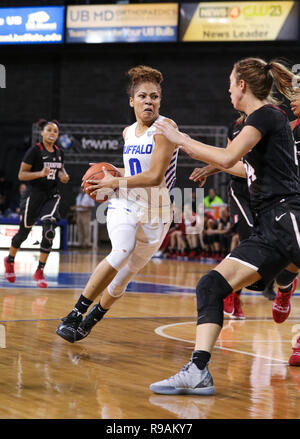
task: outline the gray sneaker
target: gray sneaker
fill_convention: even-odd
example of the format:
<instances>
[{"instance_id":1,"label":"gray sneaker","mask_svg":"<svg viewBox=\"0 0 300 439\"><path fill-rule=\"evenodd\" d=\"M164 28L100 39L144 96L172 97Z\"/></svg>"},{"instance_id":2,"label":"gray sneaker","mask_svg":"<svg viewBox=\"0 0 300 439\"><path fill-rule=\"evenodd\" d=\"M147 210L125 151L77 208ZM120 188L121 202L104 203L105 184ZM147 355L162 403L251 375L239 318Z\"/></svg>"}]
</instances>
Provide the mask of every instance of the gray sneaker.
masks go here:
<instances>
[{"instance_id":1,"label":"gray sneaker","mask_svg":"<svg viewBox=\"0 0 300 439\"><path fill-rule=\"evenodd\" d=\"M198 369L196 365L190 361L175 375L167 379L154 383L150 385L150 389L155 393L162 394L173 394L177 395L184 394L210 395L215 393L212 376L208 370L207 366L202 370Z\"/></svg>"}]
</instances>

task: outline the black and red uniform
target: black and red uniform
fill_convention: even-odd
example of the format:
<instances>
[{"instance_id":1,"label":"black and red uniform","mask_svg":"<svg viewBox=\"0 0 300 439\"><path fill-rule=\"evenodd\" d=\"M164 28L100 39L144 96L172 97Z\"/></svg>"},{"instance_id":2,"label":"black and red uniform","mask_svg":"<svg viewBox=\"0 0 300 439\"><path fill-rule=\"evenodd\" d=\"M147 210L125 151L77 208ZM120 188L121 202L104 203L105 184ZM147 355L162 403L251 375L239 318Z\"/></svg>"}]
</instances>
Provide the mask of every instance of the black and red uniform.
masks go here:
<instances>
[{"instance_id":1,"label":"black and red uniform","mask_svg":"<svg viewBox=\"0 0 300 439\"><path fill-rule=\"evenodd\" d=\"M48 176L29 181L27 190L22 197L20 205L21 213L19 230L12 240L12 246L18 249L27 237L33 225L40 219L43 227L43 235L40 250L48 254L51 250L56 222L60 217L58 208L61 198L59 194L58 185L59 180L58 173L63 168L64 160L63 152L54 144L54 152L49 152L42 143L38 143L26 152L22 161L27 164L31 165L31 172L41 171L45 167L51 168Z\"/></svg>"},{"instance_id":2,"label":"black and red uniform","mask_svg":"<svg viewBox=\"0 0 300 439\"><path fill-rule=\"evenodd\" d=\"M262 137L255 147L246 154L243 159L247 174L247 179L250 196L250 206L254 219L254 225L251 236L234 249L228 257L236 260L258 271L267 283L278 273L292 262L300 268L300 184L297 151L289 121L284 111L273 105L267 104L250 114L244 124L254 127L261 132Z\"/></svg>"},{"instance_id":3,"label":"black and red uniform","mask_svg":"<svg viewBox=\"0 0 300 439\"><path fill-rule=\"evenodd\" d=\"M230 214L230 221L232 230L239 234L240 241L249 237L254 224L254 219L250 204L250 195L247 180L244 178L231 175L231 176L228 188L228 203ZM300 117L294 125L293 130L294 142L296 146L298 162L300 158ZM237 121L228 128L228 137L231 141L238 135L244 126L244 122Z\"/></svg>"},{"instance_id":4,"label":"black and red uniform","mask_svg":"<svg viewBox=\"0 0 300 439\"><path fill-rule=\"evenodd\" d=\"M300 153L300 118L298 118L294 124L293 129L293 134L296 147L298 159L299 161Z\"/></svg>"}]
</instances>

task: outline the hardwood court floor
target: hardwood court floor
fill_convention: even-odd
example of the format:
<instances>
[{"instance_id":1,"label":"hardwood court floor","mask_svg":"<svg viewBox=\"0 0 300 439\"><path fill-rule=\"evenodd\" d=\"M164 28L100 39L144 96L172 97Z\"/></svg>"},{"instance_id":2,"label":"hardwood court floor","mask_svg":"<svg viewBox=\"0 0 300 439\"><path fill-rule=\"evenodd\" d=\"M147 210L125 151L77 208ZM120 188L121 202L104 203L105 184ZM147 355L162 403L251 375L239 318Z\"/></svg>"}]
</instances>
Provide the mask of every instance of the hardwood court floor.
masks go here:
<instances>
[{"instance_id":1,"label":"hardwood court floor","mask_svg":"<svg viewBox=\"0 0 300 439\"><path fill-rule=\"evenodd\" d=\"M210 369L215 382L216 394L208 397L155 395L148 389L151 383L174 374L189 360L193 347L196 317L194 287L199 279L211 266L204 264L179 261L152 260L129 286L129 291L114 307L88 338L73 345L58 337L55 332L60 319L71 310L91 271L104 256L86 251L52 252L45 273L49 283L49 289L37 289L31 278L39 253L22 251L17 256L18 281L9 285L3 278L3 270L1 261L0 283L0 419L221 419L300 419L300 368L289 367L287 361L290 355L292 339L300 332L300 313L299 290L294 295L291 316L285 323L278 325L273 322L271 311L272 303L263 297L245 290L243 294L243 308L247 317L245 321L226 321L212 356ZM0 251L1 260L7 252Z\"/></svg>"}]
</instances>

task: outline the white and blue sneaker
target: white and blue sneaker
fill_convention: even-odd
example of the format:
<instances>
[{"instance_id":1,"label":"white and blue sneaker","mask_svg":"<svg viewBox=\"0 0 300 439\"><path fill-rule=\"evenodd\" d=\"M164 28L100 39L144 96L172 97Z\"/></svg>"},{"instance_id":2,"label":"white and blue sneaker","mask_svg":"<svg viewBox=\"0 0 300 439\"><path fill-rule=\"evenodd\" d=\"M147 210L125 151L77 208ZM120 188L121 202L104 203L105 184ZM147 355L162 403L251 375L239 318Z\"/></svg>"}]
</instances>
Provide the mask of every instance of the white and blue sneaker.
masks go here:
<instances>
[{"instance_id":1,"label":"white and blue sneaker","mask_svg":"<svg viewBox=\"0 0 300 439\"><path fill-rule=\"evenodd\" d=\"M190 361L176 374L167 379L151 384L150 388L154 393L174 395L190 394L203 395L211 395L215 393L215 390L212 377L206 366L202 371L191 361Z\"/></svg>"}]
</instances>

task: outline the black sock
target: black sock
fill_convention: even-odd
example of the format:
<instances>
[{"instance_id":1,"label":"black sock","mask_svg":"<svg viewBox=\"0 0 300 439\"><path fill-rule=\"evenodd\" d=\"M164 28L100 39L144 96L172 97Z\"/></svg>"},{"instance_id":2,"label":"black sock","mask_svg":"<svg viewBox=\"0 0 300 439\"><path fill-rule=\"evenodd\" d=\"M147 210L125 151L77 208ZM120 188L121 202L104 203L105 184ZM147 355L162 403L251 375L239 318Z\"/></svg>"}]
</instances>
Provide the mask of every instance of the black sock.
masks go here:
<instances>
[{"instance_id":1,"label":"black sock","mask_svg":"<svg viewBox=\"0 0 300 439\"><path fill-rule=\"evenodd\" d=\"M273 291L274 289L274 281L272 281L267 285L266 290L268 290Z\"/></svg>"},{"instance_id":2,"label":"black sock","mask_svg":"<svg viewBox=\"0 0 300 439\"><path fill-rule=\"evenodd\" d=\"M37 268L37 270L41 269L45 269L44 268L46 264L46 262L42 262L40 260Z\"/></svg>"},{"instance_id":3,"label":"black sock","mask_svg":"<svg viewBox=\"0 0 300 439\"><path fill-rule=\"evenodd\" d=\"M192 361L199 369L203 370L207 364L211 356L211 355L209 352L200 350L197 350L193 352L192 357Z\"/></svg>"},{"instance_id":4,"label":"black sock","mask_svg":"<svg viewBox=\"0 0 300 439\"><path fill-rule=\"evenodd\" d=\"M15 258L16 257L8 255L7 260L8 263L13 263Z\"/></svg>"},{"instance_id":5,"label":"black sock","mask_svg":"<svg viewBox=\"0 0 300 439\"><path fill-rule=\"evenodd\" d=\"M285 293L291 292L290 291L292 288L293 284L292 282L289 286L284 288L280 287L279 288L280 292Z\"/></svg>"},{"instance_id":6,"label":"black sock","mask_svg":"<svg viewBox=\"0 0 300 439\"><path fill-rule=\"evenodd\" d=\"M95 308L93 311L93 315L98 321L102 319L107 311L108 311L108 309L104 309L99 303Z\"/></svg>"},{"instance_id":7,"label":"black sock","mask_svg":"<svg viewBox=\"0 0 300 439\"><path fill-rule=\"evenodd\" d=\"M92 303L93 301L90 300L85 297L86 296L81 295L76 304L74 308L82 314L84 314L86 311L87 313L88 308Z\"/></svg>"}]
</instances>

